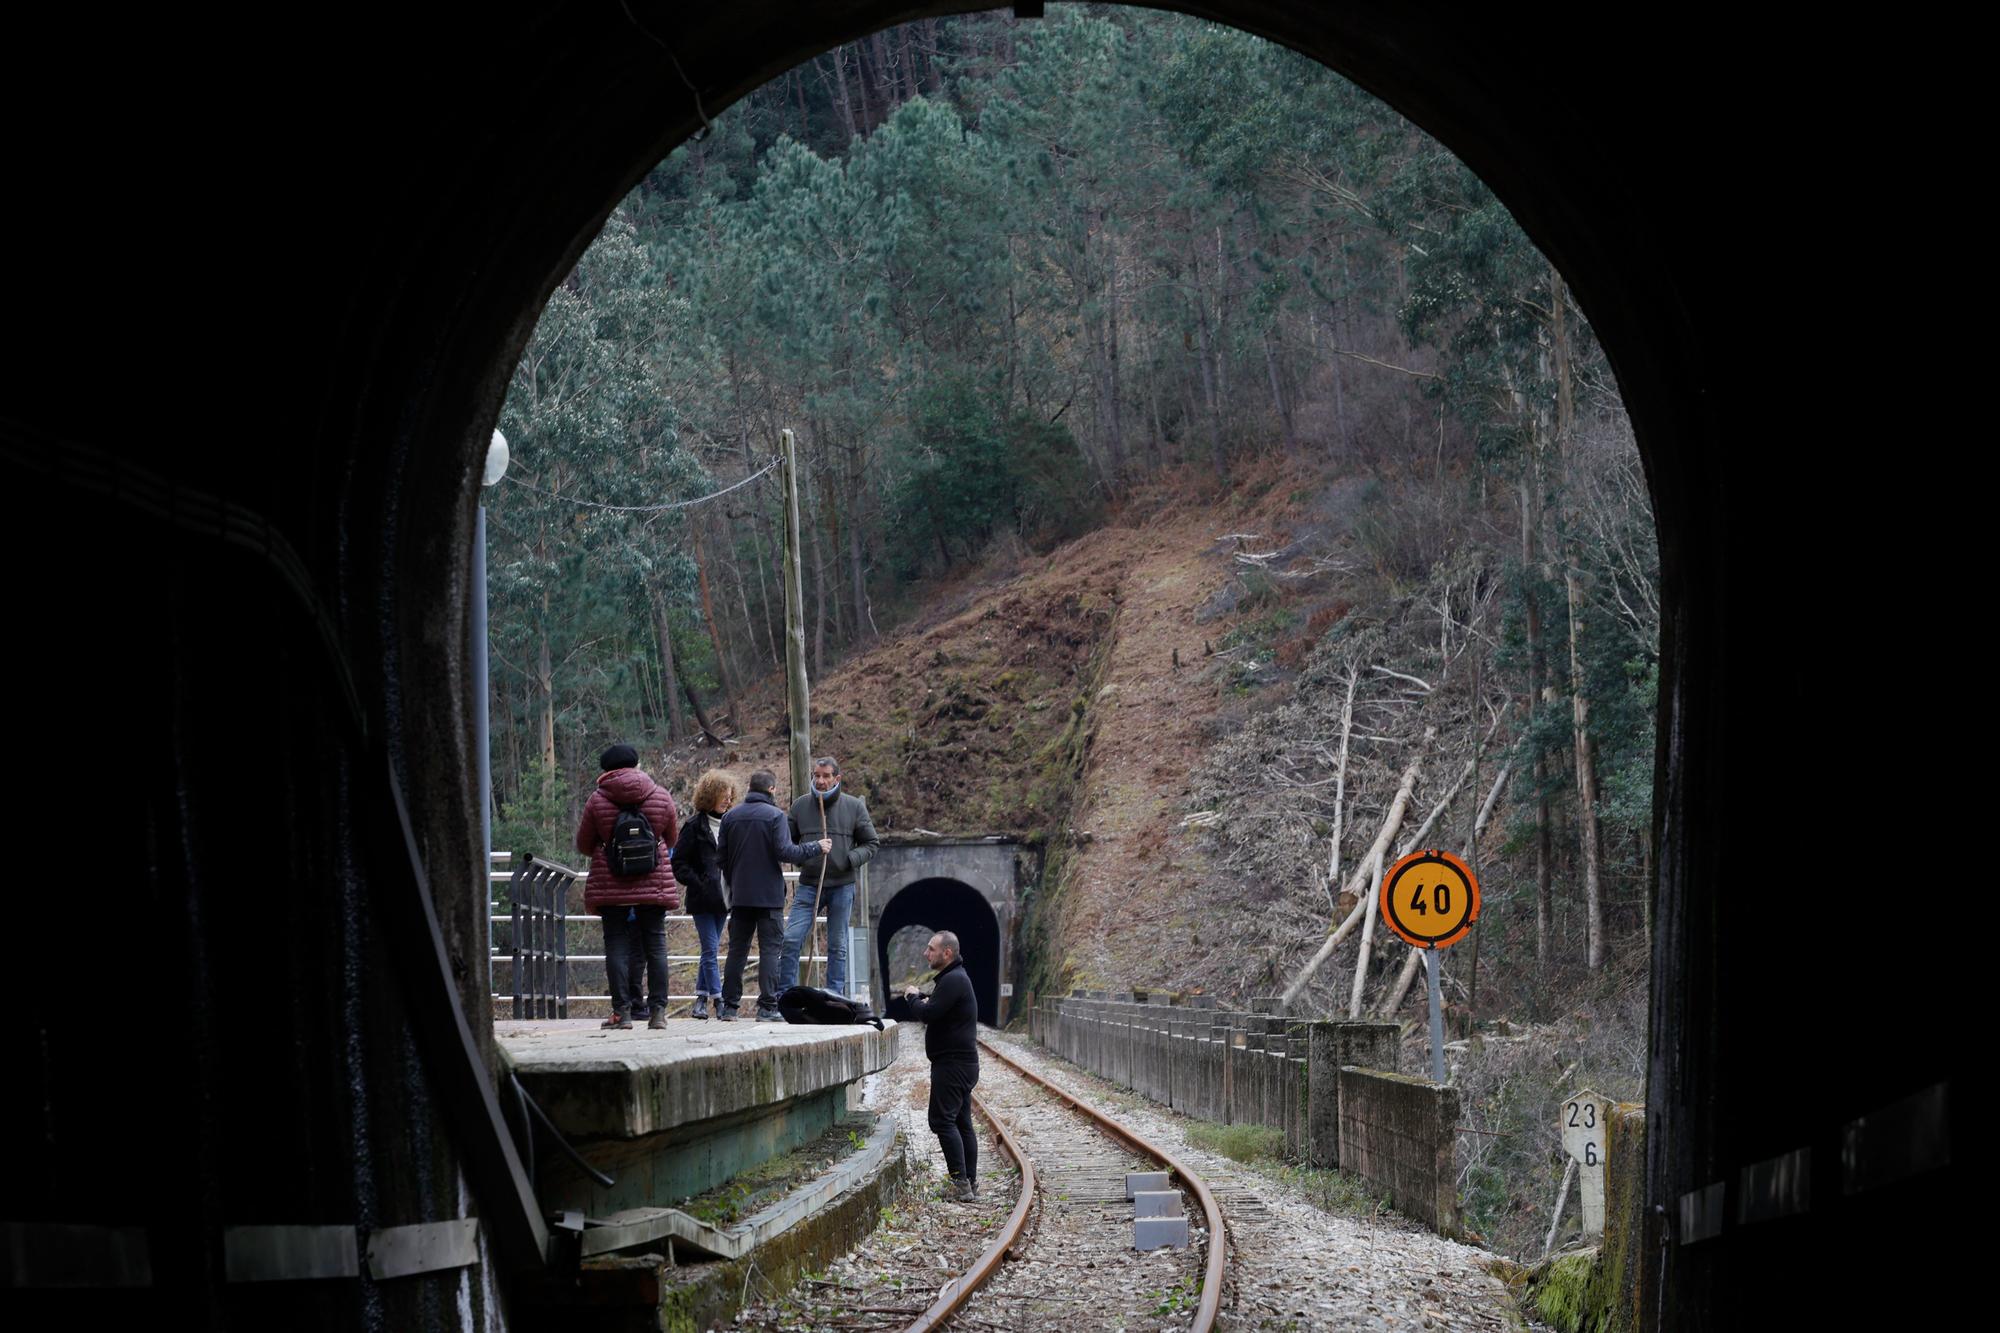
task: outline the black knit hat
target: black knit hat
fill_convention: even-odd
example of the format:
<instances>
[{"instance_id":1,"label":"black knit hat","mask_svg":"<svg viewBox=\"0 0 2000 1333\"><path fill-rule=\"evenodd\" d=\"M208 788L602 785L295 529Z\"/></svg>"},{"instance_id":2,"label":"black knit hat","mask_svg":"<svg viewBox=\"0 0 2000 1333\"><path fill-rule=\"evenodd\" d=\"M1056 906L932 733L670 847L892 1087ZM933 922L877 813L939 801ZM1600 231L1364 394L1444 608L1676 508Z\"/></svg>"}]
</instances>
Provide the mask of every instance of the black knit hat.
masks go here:
<instances>
[{"instance_id":1,"label":"black knit hat","mask_svg":"<svg viewBox=\"0 0 2000 1333\"><path fill-rule=\"evenodd\" d=\"M600 758L601 768L606 771L636 767L639 761L636 749L628 744L615 744L605 749Z\"/></svg>"}]
</instances>

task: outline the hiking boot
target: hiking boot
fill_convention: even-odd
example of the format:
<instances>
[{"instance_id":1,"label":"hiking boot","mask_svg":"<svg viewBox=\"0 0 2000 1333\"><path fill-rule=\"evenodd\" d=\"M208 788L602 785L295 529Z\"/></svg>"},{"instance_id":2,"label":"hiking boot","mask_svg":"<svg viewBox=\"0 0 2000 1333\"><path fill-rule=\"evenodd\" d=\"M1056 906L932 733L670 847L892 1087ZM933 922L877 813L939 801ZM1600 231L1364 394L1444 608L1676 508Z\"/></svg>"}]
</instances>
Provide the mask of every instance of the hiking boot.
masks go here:
<instances>
[{"instance_id":1,"label":"hiking boot","mask_svg":"<svg viewBox=\"0 0 2000 1333\"><path fill-rule=\"evenodd\" d=\"M630 1019L626 1014L615 1011L599 1025L605 1029L631 1030L633 1025Z\"/></svg>"},{"instance_id":2,"label":"hiking boot","mask_svg":"<svg viewBox=\"0 0 2000 1333\"><path fill-rule=\"evenodd\" d=\"M764 1009L760 1008L756 1015L756 1021L760 1023L773 1023L785 1021L782 1014L776 1009Z\"/></svg>"},{"instance_id":3,"label":"hiking boot","mask_svg":"<svg viewBox=\"0 0 2000 1333\"><path fill-rule=\"evenodd\" d=\"M665 1030L667 1026L667 1014L664 1006L657 1006L651 1012L647 1025L650 1030Z\"/></svg>"},{"instance_id":4,"label":"hiking boot","mask_svg":"<svg viewBox=\"0 0 2000 1333\"><path fill-rule=\"evenodd\" d=\"M690 1017L696 1020L706 1020L710 1017L707 1006L709 997L705 994L697 994Z\"/></svg>"},{"instance_id":5,"label":"hiking boot","mask_svg":"<svg viewBox=\"0 0 2000 1333\"><path fill-rule=\"evenodd\" d=\"M716 1011L716 1019L721 1022L732 1022L737 1020L739 1010L734 1006L719 1004Z\"/></svg>"},{"instance_id":6,"label":"hiking boot","mask_svg":"<svg viewBox=\"0 0 2000 1333\"><path fill-rule=\"evenodd\" d=\"M945 1201L954 1202L976 1202L976 1185L966 1177L954 1175L949 1177L942 1196Z\"/></svg>"}]
</instances>

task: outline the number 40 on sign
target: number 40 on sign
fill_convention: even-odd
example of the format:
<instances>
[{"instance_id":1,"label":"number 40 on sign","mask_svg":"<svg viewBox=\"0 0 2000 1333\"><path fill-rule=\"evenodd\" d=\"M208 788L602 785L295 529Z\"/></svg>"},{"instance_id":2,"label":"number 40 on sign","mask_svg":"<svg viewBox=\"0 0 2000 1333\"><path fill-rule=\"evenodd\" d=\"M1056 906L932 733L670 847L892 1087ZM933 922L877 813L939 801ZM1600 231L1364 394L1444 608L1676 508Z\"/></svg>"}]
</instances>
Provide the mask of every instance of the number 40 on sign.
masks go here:
<instances>
[{"instance_id":1,"label":"number 40 on sign","mask_svg":"<svg viewBox=\"0 0 2000 1333\"><path fill-rule=\"evenodd\" d=\"M1480 895L1476 877L1462 859L1446 851L1433 849L1411 852L1392 865L1383 880L1380 903L1384 920L1393 932L1416 948L1442 949L1464 937L1480 914Z\"/></svg>"}]
</instances>

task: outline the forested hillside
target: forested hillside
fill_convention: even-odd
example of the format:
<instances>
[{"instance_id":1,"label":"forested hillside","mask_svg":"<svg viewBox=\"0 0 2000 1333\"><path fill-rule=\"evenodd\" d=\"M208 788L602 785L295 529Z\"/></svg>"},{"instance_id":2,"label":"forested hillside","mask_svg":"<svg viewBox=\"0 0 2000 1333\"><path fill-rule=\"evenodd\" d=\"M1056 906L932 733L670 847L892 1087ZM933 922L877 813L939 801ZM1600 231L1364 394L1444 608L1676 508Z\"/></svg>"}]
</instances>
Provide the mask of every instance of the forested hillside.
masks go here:
<instances>
[{"instance_id":1,"label":"forested hillside","mask_svg":"<svg viewBox=\"0 0 2000 1333\"><path fill-rule=\"evenodd\" d=\"M1253 38L1179 17L1067 6L1034 23L996 14L915 23L820 56L730 108L646 178L554 295L510 386L502 418L515 462L490 495L494 758L502 846L556 846L605 742L631 739L664 772L773 746L782 725L778 507L769 461L780 428L797 431L804 463L806 633L823 737L867 758L860 781L894 827L958 817L1046 839L1051 872L1032 918L1034 980L1292 995L1305 1011L1416 1013L1423 989L1359 908L1378 865L1419 844L1469 852L1487 887L1486 917L1446 972L1453 1017L1535 1025L1536 1041L1480 1030L1457 1056L1470 1104L1493 1132L1467 1145L1464 1184L1474 1223L1517 1252L1538 1238L1527 1198L1552 1185L1539 1104L1590 1077L1614 1097L1639 1094L1658 621L1657 560L1643 477L1608 364L1560 278L1478 180L1437 144L1325 68Z\"/></svg>"}]
</instances>

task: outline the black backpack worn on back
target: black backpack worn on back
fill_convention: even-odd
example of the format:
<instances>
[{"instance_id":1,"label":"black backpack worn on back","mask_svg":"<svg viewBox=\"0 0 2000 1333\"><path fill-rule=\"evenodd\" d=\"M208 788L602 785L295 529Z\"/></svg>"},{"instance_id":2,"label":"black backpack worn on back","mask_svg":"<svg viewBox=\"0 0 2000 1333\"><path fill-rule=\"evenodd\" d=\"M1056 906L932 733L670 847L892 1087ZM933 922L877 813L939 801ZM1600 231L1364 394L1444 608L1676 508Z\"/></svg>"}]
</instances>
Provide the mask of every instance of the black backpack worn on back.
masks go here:
<instances>
[{"instance_id":1,"label":"black backpack worn on back","mask_svg":"<svg viewBox=\"0 0 2000 1333\"><path fill-rule=\"evenodd\" d=\"M628 878L649 874L657 868L659 861L659 839L641 807L636 805L619 805L618 814L605 847L606 865L614 876Z\"/></svg>"},{"instance_id":2,"label":"black backpack worn on back","mask_svg":"<svg viewBox=\"0 0 2000 1333\"><path fill-rule=\"evenodd\" d=\"M778 1002L779 1012L788 1023L842 1025L863 1023L871 1024L879 1030L883 1028L883 1021L866 1005L821 988L793 985L781 995Z\"/></svg>"}]
</instances>

